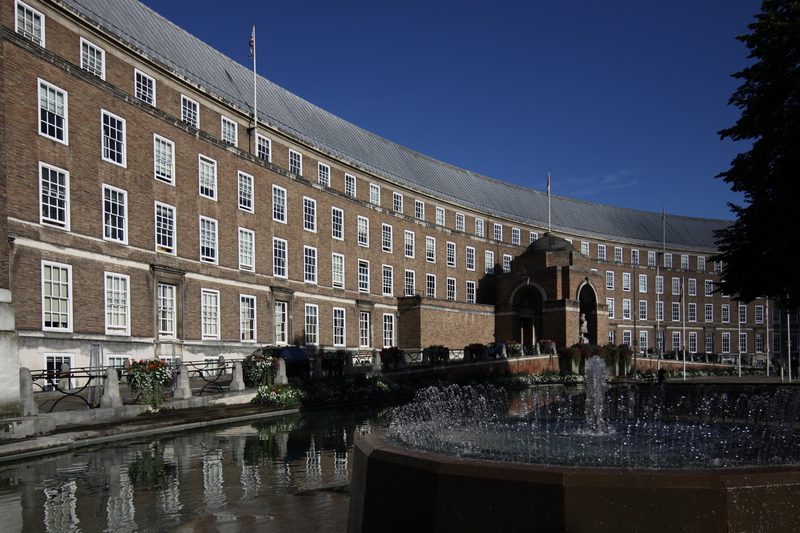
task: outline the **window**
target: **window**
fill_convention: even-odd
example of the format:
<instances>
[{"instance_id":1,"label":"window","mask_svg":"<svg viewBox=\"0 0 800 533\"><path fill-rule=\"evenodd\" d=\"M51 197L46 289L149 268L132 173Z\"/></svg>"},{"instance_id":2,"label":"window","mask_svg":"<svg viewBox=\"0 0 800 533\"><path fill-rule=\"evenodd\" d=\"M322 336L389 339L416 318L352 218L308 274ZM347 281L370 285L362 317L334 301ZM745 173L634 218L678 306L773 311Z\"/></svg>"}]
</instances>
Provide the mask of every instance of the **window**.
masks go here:
<instances>
[{"instance_id":1,"label":"window","mask_svg":"<svg viewBox=\"0 0 800 533\"><path fill-rule=\"evenodd\" d=\"M731 349L731 342L730 333L728 332L723 332L722 335L722 353L730 353Z\"/></svg>"},{"instance_id":2,"label":"window","mask_svg":"<svg viewBox=\"0 0 800 533\"><path fill-rule=\"evenodd\" d=\"M647 320L648 318L648 304L647 300L639 300L639 319L642 320Z\"/></svg>"},{"instance_id":3,"label":"window","mask_svg":"<svg viewBox=\"0 0 800 533\"><path fill-rule=\"evenodd\" d=\"M465 261L465 265L467 270L474 271L475 269L475 248L470 246L466 247Z\"/></svg>"},{"instance_id":4,"label":"window","mask_svg":"<svg viewBox=\"0 0 800 533\"><path fill-rule=\"evenodd\" d=\"M446 262L447 266L452 267L456 267L456 244L453 242L446 242Z\"/></svg>"},{"instance_id":5,"label":"window","mask_svg":"<svg viewBox=\"0 0 800 533\"><path fill-rule=\"evenodd\" d=\"M680 321L680 303L678 302L673 302L672 305L672 321L676 321L676 322Z\"/></svg>"},{"instance_id":6,"label":"window","mask_svg":"<svg viewBox=\"0 0 800 533\"><path fill-rule=\"evenodd\" d=\"M345 174L345 194L349 196L356 197L356 180L355 176L349 174Z\"/></svg>"},{"instance_id":7,"label":"window","mask_svg":"<svg viewBox=\"0 0 800 533\"><path fill-rule=\"evenodd\" d=\"M748 352L748 337L747 333L743 332L742 332L740 333L739 334L739 352Z\"/></svg>"},{"instance_id":8,"label":"window","mask_svg":"<svg viewBox=\"0 0 800 533\"><path fill-rule=\"evenodd\" d=\"M456 301L456 279L449 276L446 280L446 296L447 300L452 301Z\"/></svg>"},{"instance_id":9,"label":"window","mask_svg":"<svg viewBox=\"0 0 800 533\"><path fill-rule=\"evenodd\" d=\"M696 296L697 294L697 280L691 277L688 281L688 296Z\"/></svg>"},{"instance_id":10,"label":"window","mask_svg":"<svg viewBox=\"0 0 800 533\"><path fill-rule=\"evenodd\" d=\"M320 162L318 165L318 180L319 184L325 187L330 187L330 166L326 164Z\"/></svg>"},{"instance_id":11,"label":"window","mask_svg":"<svg viewBox=\"0 0 800 533\"><path fill-rule=\"evenodd\" d=\"M713 322L713 304L705 304L705 322Z\"/></svg>"},{"instance_id":12,"label":"window","mask_svg":"<svg viewBox=\"0 0 800 533\"><path fill-rule=\"evenodd\" d=\"M723 267L723 265L721 261L715 261L714 264L714 272L717 273L722 273Z\"/></svg>"},{"instance_id":13,"label":"window","mask_svg":"<svg viewBox=\"0 0 800 533\"><path fill-rule=\"evenodd\" d=\"M436 259L436 241L435 237L430 236L426 236L426 261L434 263Z\"/></svg>"},{"instance_id":14,"label":"window","mask_svg":"<svg viewBox=\"0 0 800 533\"><path fill-rule=\"evenodd\" d=\"M581 242L581 253L587 255L589 254L590 250L590 244L587 242Z\"/></svg>"},{"instance_id":15,"label":"window","mask_svg":"<svg viewBox=\"0 0 800 533\"><path fill-rule=\"evenodd\" d=\"M125 275L107 272L104 273L105 284L105 333L108 335L129 335L130 316L129 277Z\"/></svg>"},{"instance_id":16,"label":"window","mask_svg":"<svg viewBox=\"0 0 800 533\"><path fill-rule=\"evenodd\" d=\"M629 330L624 330L623 333L623 344L628 345L630 346L632 341L632 332Z\"/></svg>"},{"instance_id":17,"label":"window","mask_svg":"<svg viewBox=\"0 0 800 533\"><path fill-rule=\"evenodd\" d=\"M404 253L405 257L414 258L415 254L415 235L413 231L405 230L404 235Z\"/></svg>"},{"instance_id":18,"label":"window","mask_svg":"<svg viewBox=\"0 0 800 533\"><path fill-rule=\"evenodd\" d=\"M155 80L143 72L138 69L133 69L133 91L138 99L147 104L156 105L156 80Z\"/></svg>"},{"instance_id":19,"label":"window","mask_svg":"<svg viewBox=\"0 0 800 533\"><path fill-rule=\"evenodd\" d=\"M383 347L390 347L394 346L394 315L386 313L383 316Z\"/></svg>"},{"instance_id":20,"label":"window","mask_svg":"<svg viewBox=\"0 0 800 533\"><path fill-rule=\"evenodd\" d=\"M181 120L196 128L199 128L199 104L195 101L183 95L181 97Z\"/></svg>"},{"instance_id":21,"label":"window","mask_svg":"<svg viewBox=\"0 0 800 533\"><path fill-rule=\"evenodd\" d=\"M42 328L46 331L72 331L72 266L42 261Z\"/></svg>"},{"instance_id":22,"label":"window","mask_svg":"<svg viewBox=\"0 0 800 533\"><path fill-rule=\"evenodd\" d=\"M273 237L273 276L283 278L287 278L287 241L279 238Z\"/></svg>"},{"instance_id":23,"label":"window","mask_svg":"<svg viewBox=\"0 0 800 533\"><path fill-rule=\"evenodd\" d=\"M344 213L342 209L336 207L332 207L331 216L331 226L332 238L339 240L344 240L343 225Z\"/></svg>"},{"instance_id":24,"label":"window","mask_svg":"<svg viewBox=\"0 0 800 533\"><path fill-rule=\"evenodd\" d=\"M436 298L436 276L433 274L426 274L426 297L431 298Z\"/></svg>"},{"instance_id":25,"label":"window","mask_svg":"<svg viewBox=\"0 0 800 533\"><path fill-rule=\"evenodd\" d=\"M662 301L657 301L656 304L656 319L661 322L665 321L664 313L664 302Z\"/></svg>"},{"instance_id":26,"label":"window","mask_svg":"<svg viewBox=\"0 0 800 533\"><path fill-rule=\"evenodd\" d=\"M288 302L282 301L275 301L274 306L275 341L275 345L283 345L287 344L288 334Z\"/></svg>"},{"instance_id":27,"label":"window","mask_svg":"<svg viewBox=\"0 0 800 533\"><path fill-rule=\"evenodd\" d=\"M81 68L89 73L102 79L105 79L105 61L104 63L105 54L104 50L98 47L92 43L81 37L80 41L81 53Z\"/></svg>"},{"instance_id":28,"label":"window","mask_svg":"<svg viewBox=\"0 0 800 533\"><path fill-rule=\"evenodd\" d=\"M272 188L273 210L273 220L284 223L286 223L286 218L287 198L285 189L274 184Z\"/></svg>"},{"instance_id":29,"label":"window","mask_svg":"<svg viewBox=\"0 0 800 533\"><path fill-rule=\"evenodd\" d=\"M697 270L700 271L705 271L706 269L706 257L704 256L698 256L697 259Z\"/></svg>"},{"instance_id":30,"label":"window","mask_svg":"<svg viewBox=\"0 0 800 533\"><path fill-rule=\"evenodd\" d=\"M254 177L239 170L239 209L252 213L253 211L253 178Z\"/></svg>"},{"instance_id":31,"label":"window","mask_svg":"<svg viewBox=\"0 0 800 533\"><path fill-rule=\"evenodd\" d=\"M369 286L369 262L364 260L358 260L358 291L368 293L370 289Z\"/></svg>"},{"instance_id":32,"label":"window","mask_svg":"<svg viewBox=\"0 0 800 533\"><path fill-rule=\"evenodd\" d=\"M256 296L240 295L240 340L245 341L256 341Z\"/></svg>"},{"instance_id":33,"label":"window","mask_svg":"<svg viewBox=\"0 0 800 533\"><path fill-rule=\"evenodd\" d=\"M367 347L371 346L371 316L369 312L361 311L359 313L359 347Z\"/></svg>"},{"instance_id":34,"label":"window","mask_svg":"<svg viewBox=\"0 0 800 533\"><path fill-rule=\"evenodd\" d=\"M269 162L271 162L271 140L268 138L258 134L256 143L257 157L262 160Z\"/></svg>"},{"instance_id":35,"label":"window","mask_svg":"<svg viewBox=\"0 0 800 533\"><path fill-rule=\"evenodd\" d=\"M622 318L625 319L631 319L632 315L631 314L631 300L629 299L623 299L622 302L623 306L622 307Z\"/></svg>"},{"instance_id":36,"label":"window","mask_svg":"<svg viewBox=\"0 0 800 533\"><path fill-rule=\"evenodd\" d=\"M657 259L657 255L655 251L648 251L648 266L656 266Z\"/></svg>"},{"instance_id":37,"label":"window","mask_svg":"<svg viewBox=\"0 0 800 533\"><path fill-rule=\"evenodd\" d=\"M781 334L779 333L773 333L772 336L772 351L775 353L781 353Z\"/></svg>"},{"instance_id":38,"label":"window","mask_svg":"<svg viewBox=\"0 0 800 533\"><path fill-rule=\"evenodd\" d=\"M362 216L357 216L357 242L359 246L369 247L369 219Z\"/></svg>"},{"instance_id":39,"label":"window","mask_svg":"<svg viewBox=\"0 0 800 533\"><path fill-rule=\"evenodd\" d=\"M314 304L305 304L304 322L305 344L308 345L318 345L318 306Z\"/></svg>"},{"instance_id":40,"label":"window","mask_svg":"<svg viewBox=\"0 0 800 533\"><path fill-rule=\"evenodd\" d=\"M175 151L173 142L160 136L154 134L154 175L155 179L174 185L175 173Z\"/></svg>"},{"instance_id":41,"label":"window","mask_svg":"<svg viewBox=\"0 0 800 533\"><path fill-rule=\"evenodd\" d=\"M611 290L613 290L615 285L615 273L612 271L606 271L606 289Z\"/></svg>"},{"instance_id":42,"label":"window","mask_svg":"<svg viewBox=\"0 0 800 533\"><path fill-rule=\"evenodd\" d=\"M631 252L631 264L635 265L639 265L640 257L639 250L632 249Z\"/></svg>"},{"instance_id":43,"label":"window","mask_svg":"<svg viewBox=\"0 0 800 533\"><path fill-rule=\"evenodd\" d=\"M172 254L176 254L175 237L175 207L155 202L155 247L156 251Z\"/></svg>"},{"instance_id":44,"label":"window","mask_svg":"<svg viewBox=\"0 0 800 533\"><path fill-rule=\"evenodd\" d=\"M690 353L697 353L698 349L698 341L697 332L688 332L688 349Z\"/></svg>"},{"instance_id":45,"label":"window","mask_svg":"<svg viewBox=\"0 0 800 533\"><path fill-rule=\"evenodd\" d=\"M382 239L381 237L382 245L382 250L385 252L392 253L393 249L393 229L391 225L387 224L382 224Z\"/></svg>"},{"instance_id":46,"label":"window","mask_svg":"<svg viewBox=\"0 0 800 533\"><path fill-rule=\"evenodd\" d=\"M413 296L415 293L415 271L411 270L406 270L404 278L404 296Z\"/></svg>"},{"instance_id":47,"label":"window","mask_svg":"<svg viewBox=\"0 0 800 533\"><path fill-rule=\"evenodd\" d=\"M333 346L345 346L345 331L346 333L345 324L345 309L334 307L333 310Z\"/></svg>"},{"instance_id":48,"label":"window","mask_svg":"<svg viewBox=\"0 0 800 533\"><path fill-rule=\"evenodd\" d=\"M689 268L689 256L687 255L681 255L681 269L686 270L690 269Z\"/></svg>"},{"instance_id":49,"label":"window","mask_svg":"<svg viewBox=\"0 0 800 533\"><path fill-rule=\"evenodd\" d=\"M64 144L68 144L68 117L67 113L68 107L68 94L59 88L40 79L39 82L39 133L42 135Z\"/></svg>"},{"instance_id":50,"label":"window","mask_svg":"<svg viewBox=\"0 0 800 533\"><path fill-rule=\"evenodd\" d=\"M764 306L760 305L756 305L755 308L755 322L758 324L763 324L764 322Z\"/></svg>"},{"instance_id":51,"label":"window","mask_svg":"<svg viewBox=\"0 0 800 533\"><path fill-rule=\"evenodd\" d=\"M16 32L31 41L40 46L45 46L45 19L43 14L20 1L16 1Z\"/></svg>"},{"instance_id":52,"label":"window","mask_svg":"<svg viewBox=\"0 0 800 533\"><path fill-rule=\"evenodd\" d=\"M659 294L664 294L664 277L662 276L656 276L655 280L656 282L656 293Z\"/></svg>"},{"instance_id":53,"label":"window","mask_svg":"<svg viewBox=\"0 0 800 533\"><path fill-rule=\"evenodd\" d=\"M317 284L317 249L309 246L304 246L304 282Z\"/></svg>"},{"instance_id":54,"label":"window","mask_svg":"<svg viewBox=\"0 0 800 533\"><path fill-rule=\"evenodd\" d=\"M465 217L464 215L460 213L456 213L455 218L456 221L455 226L456 231L459 231L464 232L465 230Z\"/></svg>"},{"instance_id":55,"label":"window","mask_svg":"<svg viewBox=\"0 0 800 533\"><path fill-rule=\"evenodd\" d=\"M690 322L696 322L697 320L697 304L695 303L689 303L688 306L687 313L688 315L687 320Z\"/></svg>"},{"instance_id":56,"label":"window","mask_svg":"<svg viewBox=\"0 0 800 533\"><path fill-rule=\"evenodd\" d=\"M520 245L521 241L521 233L519 228L512 228L512 244L515 245ZM587 245L587 249L586 253L588 254L588 242Z\"/></svg>"},{"instance_id":57,"label":"window","mask_svg":"<svg viewBox=\"0 0 800 533\"><path fill-rule=\"evenodd\" d=\"M104 184L103 189L103 219L104 231L103 238L107 240L118 242L127 245L127 192Z\"/></svg>"},{"instance_id":58,"label":"window","mask_svg":"<svg viewBox=\"0 0 800 533\"><path fill-rule=\"evenodd\" d=\"M294 150L290 149L289 152L289 171L293 173L298 175L302 175L302 154Z\"/></svg>"},{"instance_id":59,"label":"window","mask_svg":"<svg viewBox=\"0 0 800 533\"><path fill-rule=\"evenodd\" d=\"M680 278L674 277L672 279L672 295L680 295L681 293L681 287Z\"/></svg>"},{"instance_id":60,"label":"window","mask_svg":"<svg viewBox=\"0 0 800 533\"><path fill-rule=\"evenodd\" d=\"M476 303L476 283L473 281L466 281L466 301L469 303Z\"/></svg>"},{"instance_id":61,"label":"window","mask_svg":"<svg viewBox=\"0 0 800 533\"><path fill-rule=\"evenodd\" d=\"M626 272L622 274L622 290L625 291L630 291L631 289L631 274Z\"/></svg>"},{"instance_id":62,"label":"window","mask_svg":"<svg viewBox=\"0 0 800 533\"><path fill-rule=\"evenodd\" d=\"M240 227L238 232L239 236L238 246L239 264L239 270L254 271L254 240L255 242L254 231Z\"/></svg>"},{"instance_id":63,"label":"window","mask_svg":"<svg viewBox=\"0 0 800 533\"><path fill-rule=\"evenodd\" d=\"M730 321L730 305L728 304L723 304L721 307L721 322L725 323L729 323Z\"/></svg>"},{"instance_id":64,"label":"window","mask_svg":"<svg viewBox=\"0 0 800 533\"><path fill-rule=\"evenodd\" d=\"M211 159L200 155L198 164L199 182L199 195L216 200L217 188L217 162Z\"/></svg>"},{"instance_id":65,"label":"window","mask_svg":"<svg viewBox=\"0 0 800 533\"><path fill-rule=\"evenodd\" d=\"M424 202L419 200L415 200L415 218L422 220L424 220L425 216L425 206Z\"/></svg>"},{"instance_id":66,"label":"window","mask_svg":"<svg viewBox=\"0 0 800 533\"><path fill-rule=\"evenodd\" d=\"M483 237L484 235L484 223L483 219L476 218L475 221L475 235L479 237Z\"/></svg>"},{"instance_id":67,"label":"window","mask_svg":"<svg viewBox=\"0 0 800 533\"><path fill-rule=\"evenodd\" d=\"M485 273L490 274L494 273L494 251L485 251Z\"/></svg>"},{"instance_id":68,"label":"window","mask_svg":"<svg viewBox=\"0 0 800 533\"><path fill-rule=\"evenodd\" d=\"M126 124L125 120L109 113L104 110L101 111L102 133L102 159L109 162L122 166L126 166L126 152L125 148Z\"/></svg>"},{"instance_id":69,"label":"window","mask_svg":"<svg viewBox=\"0 0 800 533\"><path fill-rule=\"evenodd\" d=\"M338 288L344 288L344 257L342 254L332 253L332 286Z\"/></svg>"},{"instance_id":70,"label":"window","mask_svg":"<svg viewBox=\"0 0 800 533\"><path fill-rule=\"evenodd\" d=\"M376 184L370 182L369 195L369 203L376 205L380 205L380 187Z\"/></svg>"},{"instance_id":71,"label":"window","mask_svg":"<svg viewBox=\"0 0 800 533\"><path fill-rule=\"evenodd\" d=\"M213 219L201 216L200 219L200 260L216 264L218 260L217 251L217 221Z\"/></svg>"},{"instance_id":72,"label":"window","mask_svg":"<svg viewBox=\"0 0 800 533\"><path fill-rule=\"evenodd\" d=\"M40 162L39 166L40 176L40 223L68 230L70 229L69 188L69 172Z\"/></svg>"},{"instance_id":73,"label":"window","mask_svg":"<svg viewBox=\"0 0 800 533\"><path fill-rule=\"evenodd\" d=\"M436 225L443 226L445 226L445 209L437 206L435 209L435 221Z\"/></svg>"},{"instance_id":74,"label":"window","mask_svg":"<svg viewBox=\"0 0 800 533\"><path fill-rule=\"evenodd\" d=\"M393 270L392 266L386 265L382 265L382 294L385 296L393 296Z\"/></svg>"},{"instance_id":75,"label":"window","mask_svg":"<svg viewBox=\"0 0 800 533\"><path fill-rule=\"evenodd\" d=\"M502 241L503 237L503 226L500 224L494 223L494 240L501 241Z\"/></svg>"},{"instance_id":76,"label":"window","mask_svg":"<svg viewBox=\"0 0 800 533\"><path fill-rule=\"evenodd\" d=\"M648 288L647 287L648 283L647 282L647 275L643 274L639 274L638 287L638 291L641 293L647 293Z\"/></svg>"},{"instance_id":77,"label":"window","mask_svg":"<svg viewBox=\"0 0 800 533\"><path fill-rule=\"evenodd\" d=\"M672 333L672 350L675 351L680 351L681 349L681 333L676 331Z\"/></svg>"},{"instance_id":78,"label":"window","mask_svg":"<svg viewBox=\"0 0 800 533\"><path fill-rule=\"evenodd\" d=\"M745 304L738 304L738 310L737 308L739 319L739 323L746 323L747 321L747 308Z\"/></svg>"},{"instance_id":79,"label":"window","mask_svg":"<svg viewBox=\"0 0 800 533\"><path fill-rule=\"evenodd\" d=\"M606 245L598 244L598 260L606 261Z\"/></svg>"},{"instance_id":80,"label":"window","mask_svg":"<svg viewBox=\"0 0 800 533\"><path fill-rule=\"evenodd\" d=\"M316 232L316 200L304 196L303 201L303 228L308 231Z\"/></svg>"},{"instance_id":81,"label":"window","mask_svg":"<svg viewBox=\"0 0 800 533\"><path fill-rule=\"evenodd\" d=\"M615 262L622 262L623 255L623 251L621 247L615 247Z\"/></svg>"},{"instance_id":82,"label":"window","mask_svg":"<svg viewBox=\"0 0 800 533\"><path fill-rule=\"evenodd\" d=\"M610 319L614 319L615 317L615 299L613 298L606 298L606 302L608 309L608 318Z\"/></svg>"},{"instance_id":83,"label":"window","mask_svg":"<svg viewBox=\"0 0 800 533\"><path fill-rule=\"evenodd\" d=\"M706 332L708 333L705 333L705 352L708 353L713 353L714 351L714 334L710 332Z\"/></svg>"},{"instance_id":84,"label":"window","mask_svg":"<svg viewBox=\"0 0 800 533\"><path fill-rule=\"evenodd\" d=\"M157 287L157 314L158 332L160 338L174 338L176 335L176 325L177 321L176 306L176 296L177 288L175 285L159 283Z\"/></svg>"},{"instance_id":85,"label":"window","mask_svg":"<svg viewBox=\"0 0 800 533\"><path fill-rule=\"evenodd\" d=\"M649 332L646 330L639 330L639 349L642 353L646 353L649 346Z\"/></svg>"},{"instance_id":86,"label":"window","mask_svg":"<svg viewBox=\"0 0 800 533\"><path fill-rule=\"evenodd\" d=\"M705 296L709 297L713 296L714 292L714 284L713 280L708 279L710 280L704 280L705 290Z\"/></svg>"},{"instance_id":87,"label":"window","mask_svg":"<svg viewBox=\"0 0 800 533\"><path fill-rule=\"evenodd\" d=\"M225 142L235 147L238 145L237 138L238 140L238 124L234 121L225 116L221 116L221 139Z\"/></svg>"},{"instance_id":88,"label":"window","mask_svg":"<svg viewBox=\"0 0 800 533\"><path fill-rule=\"evenodd\" d=\"M608 342L611 344L615 344L615 339L616 337L615 332L616 334L615 330L609 330L608 335Z\"/></svg>"},{"instance_id":89,"label":"window","mask_svg":"<svg viewBox=\"0 0 800 533\"><path fill-rule=\"evenodd\" d=\"M672 254L670 253L664 253L664 267L667 268L672 268L673 264L672 258Z\"/></svg>"},{"instance_id":90,"label":"window","mask_svg":"<svg viewBox=\"0 0 800 533\"><path fill-rule=\"evenodd\" d=\"M201 289L201 313L202 339L220 339L219 316L219 291L207 289Z\"/></svg>"},{"instance_id":91,"label":"window","mask_svg":"<svg viewBox=\"0 0 800 533\"><path fill-rule=\"evenodd\" d=\"M758 353L763 353L765 344L764 339L764 334L762 333L756 333L755 338L755 352Z\"/></svg>"},{"instance_id":92,"label":"window","mask_svg":"<svg viewBox=\"0 0 800 533\"><path fill-rule=\"evenodd\" d=\"M510 273L511 271L512 256L508 254L504 254L503 257L502 265L503 273Z\"/></svg>"},{"instance_id":93,"label":"window","mask_svg":"<svg viewBox=\"0 0 800 533\"><path fill-rule=\"evenodd\" d=\"M403 212L403 195L397 192L393 192L393 198L392 207L394 212L401 213Z\"/></svg>"}]
</instances>

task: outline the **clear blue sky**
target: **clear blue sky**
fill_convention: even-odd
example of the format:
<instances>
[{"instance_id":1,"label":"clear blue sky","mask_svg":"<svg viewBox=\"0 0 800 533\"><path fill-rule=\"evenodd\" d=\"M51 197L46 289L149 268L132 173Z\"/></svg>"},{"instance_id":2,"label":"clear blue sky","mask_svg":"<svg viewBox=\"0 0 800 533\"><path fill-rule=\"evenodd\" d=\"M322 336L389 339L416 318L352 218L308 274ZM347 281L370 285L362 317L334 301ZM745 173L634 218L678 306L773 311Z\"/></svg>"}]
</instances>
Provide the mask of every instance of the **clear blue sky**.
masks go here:
<instances>
[{"instance_id":1,"label":"clear blue sky","mask_svg":"<svg viewBox=\"0 0 800 533\"><path fill-rule=\"evenodd\" d=\"M258 74L337 116L399 144L445 162L501 180L545 190L547 172L552 172L552 194L624 207L682 215L733 219L726 202L743 202L717 175L728 169L734 156L750 146L720 139L716 132L733 124L741 112L726 103L740 83L730 76L749 64L747 48L734 37L744 33L760 9L759 0L677 0L670 2L562 0L541 0L484 2L427 0L284 1L240 0L228 4L207 0L143 0L155 11L240 63L252 68L247 55L251 26L256 24Z\"/></svg>"}]
</instances>

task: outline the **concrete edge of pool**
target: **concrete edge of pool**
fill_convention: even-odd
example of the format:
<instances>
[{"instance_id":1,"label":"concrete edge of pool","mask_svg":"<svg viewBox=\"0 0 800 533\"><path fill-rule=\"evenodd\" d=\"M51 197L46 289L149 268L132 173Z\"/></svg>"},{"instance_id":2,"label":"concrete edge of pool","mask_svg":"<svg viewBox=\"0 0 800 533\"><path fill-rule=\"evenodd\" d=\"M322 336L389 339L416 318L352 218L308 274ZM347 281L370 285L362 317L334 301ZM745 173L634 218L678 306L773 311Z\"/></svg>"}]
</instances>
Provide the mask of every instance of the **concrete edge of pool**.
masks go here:
<instances>
[{"instance_id":1,"label":"concrete edge of pool","mask_svg":"<svg viewBox=\"0 0 800 533\"><path fill-rule=\"evenodd\" d=\"M800 523L800 466L739 468L699 470L659 470L553 467L548 466L463 459L415 451L396 446L386 440L383 430L361 438L356 444L352 477L348 532L470 532L561 531L598 533L608 531L688 531L707 532L784 531Z\"/></svg>"}]
</instances>

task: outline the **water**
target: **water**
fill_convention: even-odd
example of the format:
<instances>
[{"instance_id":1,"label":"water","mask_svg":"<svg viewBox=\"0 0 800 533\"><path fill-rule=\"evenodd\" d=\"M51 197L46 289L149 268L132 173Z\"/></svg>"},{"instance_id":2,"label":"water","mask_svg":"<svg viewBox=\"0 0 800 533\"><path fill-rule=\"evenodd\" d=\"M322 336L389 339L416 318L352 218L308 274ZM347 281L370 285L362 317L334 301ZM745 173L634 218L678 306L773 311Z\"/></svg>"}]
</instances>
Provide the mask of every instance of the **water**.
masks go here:
<instances>
[{"instance_id":1,"label":"water","mask_svg":"<svg viewBox=\"0 0 800 533\"><path fill-rule=\"evenodd\" d=\"M346 531L349 474L352 467L352 444L361 436L383 427L386 407L366 406L271 418L117 442L17 462L0 463L0 514L3 533L30 532L118 532L211 531L342 532Z\"/></svg>"},{"instance_id":2,"label":"water","mask_svg":"<svg viewBox=\"0 0 800 533\"><path fill-rule=\"evenodd\" d=\"M752 390L736 395L709 388L698 387L670 398L663 386L639 390L634 387L614 387L598 398L597 389L581 390L549 387L532 390L513 402L500 390L452 387L442 390L430 389L420 392L412 403L391 412L388 435L394 442L419 450L461 457L563 466L661 469L665 468L686 469L800 464L800 390Z\"/></svg>"}]
</instances>

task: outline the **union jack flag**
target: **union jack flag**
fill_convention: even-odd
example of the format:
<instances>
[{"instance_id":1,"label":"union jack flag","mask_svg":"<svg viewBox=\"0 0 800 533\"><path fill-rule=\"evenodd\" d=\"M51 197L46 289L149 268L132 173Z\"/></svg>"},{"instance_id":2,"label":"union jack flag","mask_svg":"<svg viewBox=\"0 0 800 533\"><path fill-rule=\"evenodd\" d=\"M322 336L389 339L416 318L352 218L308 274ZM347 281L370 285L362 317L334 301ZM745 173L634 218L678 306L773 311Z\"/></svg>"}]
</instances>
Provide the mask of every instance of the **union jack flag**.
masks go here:
<instances>
[{"instance_id":1,"label":"union jack flag","mask_svg":"<svg viewBox=\"0 0 800 533\"><path fill-rule=\"evenodd\" d=\"M248 58L251 60L253 59L255 51L255 26L253 26L251 33L249 44L249 54Z\"/></svg>"}]
</instances>

